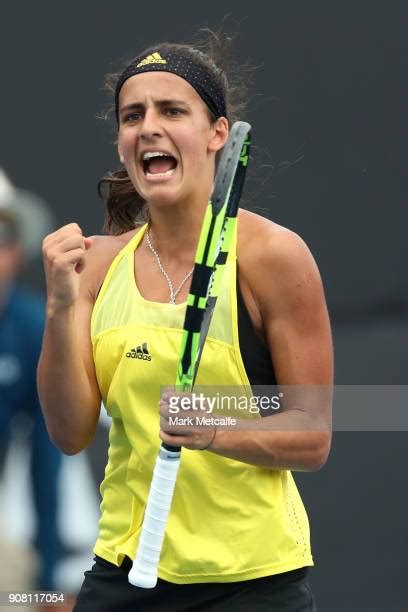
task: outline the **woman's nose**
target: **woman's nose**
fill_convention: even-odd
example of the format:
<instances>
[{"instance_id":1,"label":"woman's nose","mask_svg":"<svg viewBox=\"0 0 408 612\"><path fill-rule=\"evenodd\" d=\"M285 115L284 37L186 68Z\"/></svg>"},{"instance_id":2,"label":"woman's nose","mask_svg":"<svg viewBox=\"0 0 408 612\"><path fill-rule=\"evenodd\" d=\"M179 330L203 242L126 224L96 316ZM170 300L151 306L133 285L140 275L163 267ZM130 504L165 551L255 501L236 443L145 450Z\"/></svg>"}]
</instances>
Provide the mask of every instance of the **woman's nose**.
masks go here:
<instances>
[{"instance_id":1,"label":"woman's nose","mask_svg":"<svg viewBox=\"0 0 408 612\"><path fill-rule=\"evenodd\" d=\"M157 113L152 109L148 109L145 113L142 124L141 133L140 132L141 137L146 139L161 135L161 128L160 119Z\"/></svg>"}]
</instances>

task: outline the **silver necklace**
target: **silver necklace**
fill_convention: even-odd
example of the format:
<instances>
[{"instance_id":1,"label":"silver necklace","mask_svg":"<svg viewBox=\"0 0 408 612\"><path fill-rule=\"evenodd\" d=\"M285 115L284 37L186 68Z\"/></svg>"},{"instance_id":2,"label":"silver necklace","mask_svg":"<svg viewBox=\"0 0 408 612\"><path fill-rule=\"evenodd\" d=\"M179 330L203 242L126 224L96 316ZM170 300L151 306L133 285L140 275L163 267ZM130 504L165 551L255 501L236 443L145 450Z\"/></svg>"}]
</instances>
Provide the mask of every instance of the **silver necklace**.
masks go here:
<instances>
[{"instance_id":1,"label":"silver necklace","mask_svg":"<svg viewBox=\"0 0 408 612\"><path fill-rule=\"evenodd\" d=\"M159 255L152 245L149 229L147 229L146 238L148 246L155 258L159 268L166 280L168 285L170 295L169 304L176 304L176 298L179 293L186 282L191 276L194 269L194 265L192 268L184 277L182 281L175 291L173 285L173 284L169 276L165 270L161 262Z\"/></svg>"}]
</instances>

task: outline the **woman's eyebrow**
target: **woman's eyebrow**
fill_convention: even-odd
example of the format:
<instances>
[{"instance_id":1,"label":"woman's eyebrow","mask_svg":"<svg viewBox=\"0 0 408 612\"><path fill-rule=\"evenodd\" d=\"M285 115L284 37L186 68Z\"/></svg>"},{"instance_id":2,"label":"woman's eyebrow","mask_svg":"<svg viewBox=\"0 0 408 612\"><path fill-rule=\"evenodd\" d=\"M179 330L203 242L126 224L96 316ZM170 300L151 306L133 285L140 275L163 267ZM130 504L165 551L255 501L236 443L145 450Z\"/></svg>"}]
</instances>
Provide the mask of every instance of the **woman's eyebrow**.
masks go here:
<instances>
[{"instance_id":1,"label":"woman's eyebrow","mask_svg":"<svg viewBox=\"0 0 408 612\"><path fill-rule=\"evenodd\" d=\"M161 107L174 105L179 106L183 106L189 108L189 104L185 100L171 99L164 99L155 101L154 105ZM123 106L120 110L121 114L125 112L137 110L145 110L145 104L136 102Z\"/></svg>"},{"instance_id":2,"label":"woman's eyebrow","mask_svg":"<svg viewBox=\"0 0 408 612\"><path fill-rule=\"evenodd\" d=\"M172 105L183 106L188 107L189 105L185 100L171 99L162 99L164 100L159 100L155 103L160 106L168 106Z\"/></svg>"},{"instance_id":3,"label":"woman's eyebrow","mask_svg":"<svg viewBox=\"0 0 408 612\"><path fill-rule=\"evenodd\" d=\"M126 105L121 108L120 111L121 114L128 111L133 110L140 110L144 109L144 105L141 103L132 103L127 105Z\"/></svg>"}]
</instances>

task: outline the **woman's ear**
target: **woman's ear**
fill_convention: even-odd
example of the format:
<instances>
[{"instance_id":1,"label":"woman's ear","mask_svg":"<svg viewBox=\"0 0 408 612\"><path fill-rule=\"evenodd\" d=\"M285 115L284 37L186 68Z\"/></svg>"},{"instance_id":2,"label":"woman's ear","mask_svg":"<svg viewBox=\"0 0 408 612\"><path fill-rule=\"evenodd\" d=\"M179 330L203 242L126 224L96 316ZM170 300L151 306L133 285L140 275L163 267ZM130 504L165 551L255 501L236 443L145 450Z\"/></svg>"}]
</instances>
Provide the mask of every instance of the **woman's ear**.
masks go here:
<instances>
[{"instance_id":1,"label":"woman's ear","mask_svg":"<svg viewBox=\"0 0 408 612\"><path fill-rule=\"evenodd\" d=\"M118 143L118 147L117 147L119 159L122 164L124 164L124 158L119 144Z\"/></svg>"},{"instance_id":2,"label":"woman's ear","mask_svg":"<svg viewBox=\"0 0 408 612\"><path fill-rule=\"evenodd\" d=\"M224 117L219 117L216 121L211 127L211 133L209 145L209 151L216 152L223 148L223 147L227 141L229 133L229 129L228 120Z\"/></svg>"}]
</instances>

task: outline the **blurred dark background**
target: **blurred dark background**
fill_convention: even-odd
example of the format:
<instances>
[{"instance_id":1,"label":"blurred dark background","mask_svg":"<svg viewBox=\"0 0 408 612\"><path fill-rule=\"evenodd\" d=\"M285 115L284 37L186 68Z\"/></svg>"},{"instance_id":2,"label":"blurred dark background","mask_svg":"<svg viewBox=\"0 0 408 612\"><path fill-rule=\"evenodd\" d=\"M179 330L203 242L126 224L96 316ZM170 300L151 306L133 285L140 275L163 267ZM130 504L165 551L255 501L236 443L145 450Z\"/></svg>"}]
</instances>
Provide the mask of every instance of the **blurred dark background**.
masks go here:
<instances>
[{"instance_id":1,"label":"blurred dark background","mask_svg":"<svg viewBox=\"0 0 408 612\"><path fill-rule=\"evenodd\" d=\"M147 45L164 39L188 41L202 25L217 28L222 22L229 31L238 33L235 58L256 65L246 119L253 124L254 153L246 200L249 207L298 232L311 248L322 274L333 326L337 384L408 384L408 342L407 207L408 161L407 144L408 74L407 10L405 2L257 2L178 3L89 0L85 2L8 0L0 7L0 62L1 66L0 163L16 185L42 195L52 208L60 225L76 220L87 234L101 233L104 208L95 191L99 176L116 167L114 123L96 118L110 103L102 90L104 76ZM311 578L321 612L402 612L408 608L405 580L407 568L407 480L405 474L406 432L336 432L329 462L320 473L296 475L310 515L316 565ZM44 285L39 261L24 273L27 284L41 291Z\"/></svg>"}]
</instances>

